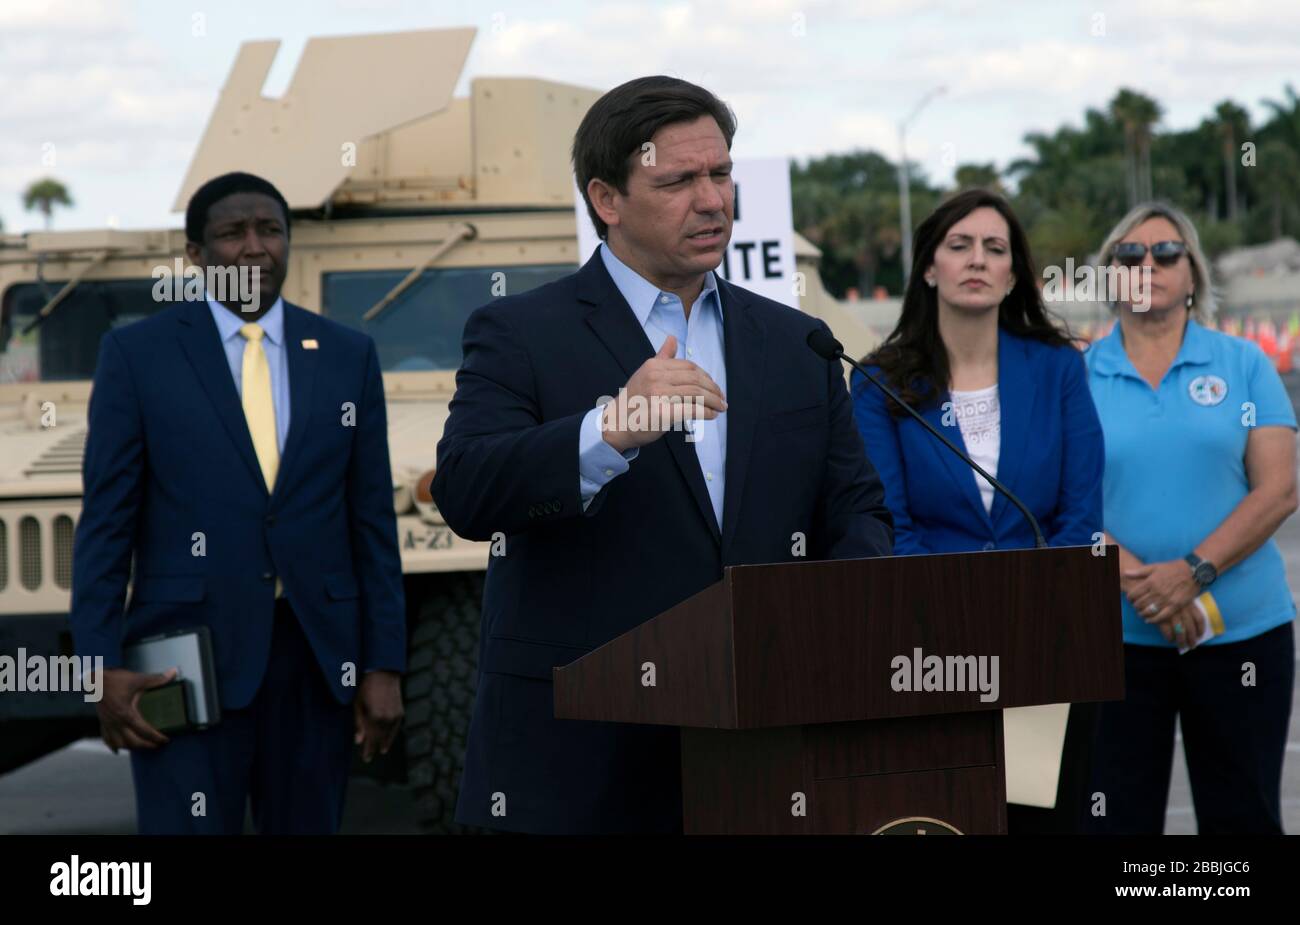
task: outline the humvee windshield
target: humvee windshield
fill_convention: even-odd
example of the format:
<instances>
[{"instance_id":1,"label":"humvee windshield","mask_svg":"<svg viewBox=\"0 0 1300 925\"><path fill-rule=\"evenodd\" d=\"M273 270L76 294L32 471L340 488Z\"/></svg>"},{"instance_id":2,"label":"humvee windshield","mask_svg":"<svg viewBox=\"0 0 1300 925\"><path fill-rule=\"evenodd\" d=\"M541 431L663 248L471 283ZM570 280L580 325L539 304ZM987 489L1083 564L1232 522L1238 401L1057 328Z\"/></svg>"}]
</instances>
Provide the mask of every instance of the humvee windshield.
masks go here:
<instances>
[{"instance_id":1,"label":"humvee windshield","mask_svg":"<svg viewBox=\"0 0 1300 925\"><path fill-rule=\"evenodd\" d=\"M382 369L387 372L442 370L457 370L461 365L463 327L471 311L501 295L520 293L575 272L575 265L549 265L524 267L427 269L417 280L370 322L361 317L404 279L409 271L398 270L337 272L322 274L322 312L328 317L364 331L375 340Z\"/></svg>"},{"instance_id":2,"label":"humvee windshield","mask_svg":"<svg viewBox=\"0 0 1300 925\"><path fill-rule=\"evenodd\" d=\"M323 314L366 332L375 339L383 371L457 370L460 366L463 327L470 312L499 295L519 293L573 273L574 265L549 265L532 267L429 269L369 323L361 320L364 314L408 275L404 270L336 272L322 275ZM154 278L104 281L82 281L48 317L27 334L22 334L48 300L64 286L62 281L10 285L0 300L0 383L93 380L100 339L109 330L142 319L173 304L153 299Z\"/></svg>"},{"instance_id":3,"label":"humvee windshield","mask_svg":"<svg viewBox=\"0 0 1300 925\"><path fill-rule=\"evenodd\" d=\"M151 292L157 282L152 278L80 282L43 322L26 334L22 333L36 317L41 308L62 288L65 282L21 283L10 286L0 298L0 383L50 381L89 380L93 378L101 337L109 330L144 318L167 307L171 303L155 301Z\"/></svg>"}]
</instances>

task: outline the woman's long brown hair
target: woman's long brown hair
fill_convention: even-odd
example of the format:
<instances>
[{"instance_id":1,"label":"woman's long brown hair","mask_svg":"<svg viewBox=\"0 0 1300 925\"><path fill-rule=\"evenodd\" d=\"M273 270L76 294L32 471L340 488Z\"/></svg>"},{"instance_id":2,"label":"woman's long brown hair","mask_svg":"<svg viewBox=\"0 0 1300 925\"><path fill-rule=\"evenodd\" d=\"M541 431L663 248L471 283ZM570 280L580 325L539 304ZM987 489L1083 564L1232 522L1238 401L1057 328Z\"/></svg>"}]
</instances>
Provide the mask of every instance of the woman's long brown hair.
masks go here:
<instances>
[{"instance_id":1,"label":"woman's long brown hair","mask_svg":"<svg viewBox=\"0 0 1300 925\"><path fill-rule=\"evenodd\" d=\"M1001 195L982 189L971 189L956 194L944 202L918 226L914 238L914 258L898 324L882 344L862 361L864 365L878 365L890 383L907 402L920 406L935 402L948 387L951 373L948 354L939 332L937 290L925 284L924 274L933 262L935 251L954 225L979 207L993 208L1007 221L1015 286L998 307L998 325L1012 334L1034 338L1050 344L1064 346L1074 343L1065 326L1045 309L1037 284L1037 272L1024 230L1007 201ZM891 412L899 416L906 412L890 400Z\"/></svg>"}]
</instances>

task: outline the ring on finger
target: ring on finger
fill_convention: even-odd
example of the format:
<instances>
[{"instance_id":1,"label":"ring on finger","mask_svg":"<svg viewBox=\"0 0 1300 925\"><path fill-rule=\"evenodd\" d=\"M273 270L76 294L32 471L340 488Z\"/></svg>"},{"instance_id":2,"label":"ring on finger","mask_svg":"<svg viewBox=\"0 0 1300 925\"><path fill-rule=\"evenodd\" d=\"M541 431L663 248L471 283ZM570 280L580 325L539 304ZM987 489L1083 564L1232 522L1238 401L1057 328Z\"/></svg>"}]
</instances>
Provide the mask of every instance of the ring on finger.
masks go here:
<instances>
[{"instance_id":1,"label":"ring on finger","mask_svg":"<svg viewBox=\"0 0 1300 925\"><path fill-rule=\"evenodd\" d=\"M1147 606L1147 613L1151 615L1157 614L1160 609L1156 603L1152 603Z\"/></svg>"}]
</instances>

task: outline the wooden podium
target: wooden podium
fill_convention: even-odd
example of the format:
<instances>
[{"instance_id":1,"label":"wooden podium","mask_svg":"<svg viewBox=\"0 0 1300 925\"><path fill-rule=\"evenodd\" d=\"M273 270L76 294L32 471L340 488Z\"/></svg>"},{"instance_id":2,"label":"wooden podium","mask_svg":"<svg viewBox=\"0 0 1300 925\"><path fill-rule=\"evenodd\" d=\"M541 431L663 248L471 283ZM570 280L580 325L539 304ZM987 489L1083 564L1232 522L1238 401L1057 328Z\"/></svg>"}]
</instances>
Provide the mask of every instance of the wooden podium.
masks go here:
<instances>
[{"instance_id":1,"label":"wooden podium","mask_svg":"<svg viewBox=\"0 0 1300 925\"><path fill-rule=\"evenodd\" d=\"M1007 830L1001 709L1036 704L1120 699L1124 696L1118 555L1111 545L1103 556L1079 547L727 567L722 580L565 667L553 669L556 718L681 726L684 831L688 834L939 833L994 834ZM997 699L989 700L992 681L996 656Z\"/></svg>"}]
</instances>

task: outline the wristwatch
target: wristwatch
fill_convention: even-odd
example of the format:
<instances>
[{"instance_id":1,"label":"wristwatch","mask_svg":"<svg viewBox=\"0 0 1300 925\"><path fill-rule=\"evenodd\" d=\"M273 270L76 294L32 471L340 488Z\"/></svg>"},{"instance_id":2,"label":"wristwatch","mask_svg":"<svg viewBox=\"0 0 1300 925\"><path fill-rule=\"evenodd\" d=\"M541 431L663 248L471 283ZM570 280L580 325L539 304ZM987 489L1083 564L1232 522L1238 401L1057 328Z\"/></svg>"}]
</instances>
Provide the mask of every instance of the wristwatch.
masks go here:
<instances>
[{"instance_id":1,"label":"wristwatch","mask_svg":"<svg viewBox=\"0 0 1300 925\"><path fill-rule=\"evenodd\" d=\"M1211 563L1199 557L1194 553L1190 553L1183 558L1193 570L1193 578L1202 590L1208 588L1216 579L1218 575L1217 568Z\"/></svg>"}]
</instances>

